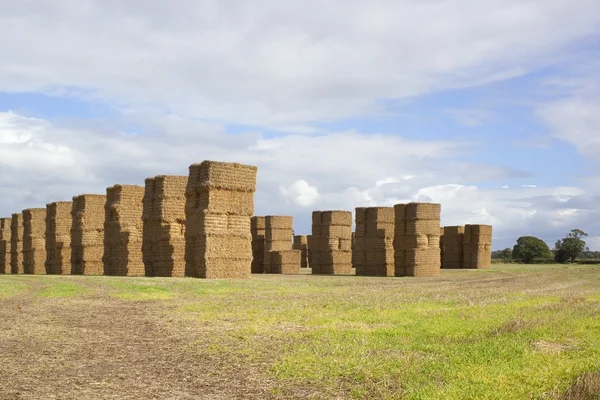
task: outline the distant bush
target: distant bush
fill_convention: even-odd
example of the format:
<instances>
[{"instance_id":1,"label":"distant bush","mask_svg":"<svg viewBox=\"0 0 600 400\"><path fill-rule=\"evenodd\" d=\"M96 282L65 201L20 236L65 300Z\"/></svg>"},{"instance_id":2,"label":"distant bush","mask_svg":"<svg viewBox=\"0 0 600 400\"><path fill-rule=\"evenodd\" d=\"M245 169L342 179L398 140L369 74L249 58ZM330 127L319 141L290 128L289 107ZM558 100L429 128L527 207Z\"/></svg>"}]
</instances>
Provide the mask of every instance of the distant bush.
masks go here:
<instances>
[{"instance_id":1,"label":"distant bush","mask_svg":"<svg viewBox=\"0 0 600 400\"><path fill-rule=\"evenodd\" d=\"M578 264L587 265L591 265L600 264L600 259L580 259L575 262Z\"/></svg>"},{"instance_id":2,"label":"distant bush","mask_svg":"<svg viewBox=\"0 0 600 400\"><path fill-rule=\"evenodd\" d=\"M493 258L491 261L492 264L512 264L519 263L511 258L509 259L499 258Z\"/></svg>"}]
</instances>

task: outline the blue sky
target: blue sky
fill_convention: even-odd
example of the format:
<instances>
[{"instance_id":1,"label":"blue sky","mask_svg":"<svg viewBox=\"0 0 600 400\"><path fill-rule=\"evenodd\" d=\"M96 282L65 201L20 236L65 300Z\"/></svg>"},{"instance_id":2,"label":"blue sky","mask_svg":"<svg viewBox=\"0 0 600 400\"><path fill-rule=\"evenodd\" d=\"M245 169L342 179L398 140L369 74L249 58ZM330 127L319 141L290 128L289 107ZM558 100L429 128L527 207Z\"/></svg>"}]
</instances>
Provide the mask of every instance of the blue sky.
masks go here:
<instances>
[{"instance_id":1,"label":"blue sky","mask_svg":"<svg viewBox=\"0 0 600 400\"><path fill-rule=\"evenodd\" d=\"M450 0L439 2L381 1L375 5L357 1L310 1L281 9L274 0L255 5L231 0L198 2L182 0L167 10L157 2L127 1L117 9L102 1L58 0L50 8L42 1L6 4L0 22L7 33L0 38L0 187L0 214L4 215L87 192L101 193L114 183L142 183L145 177L160 174L186 174L188 165L208 158L259 165L256 214L293 214L297 233L309 233L312 209L352 209L359 206L388 206L405 201L433 201L442 203L442 224L487 223L494 225L494 249L512 246L519 235L538 235L550 244L574 227L589 232L588 245L600 251L600 170L596 156L600 150L600 85L599 75L600 3L589 0L492 0L485 2Z\"/></svg>"}]
</instances>

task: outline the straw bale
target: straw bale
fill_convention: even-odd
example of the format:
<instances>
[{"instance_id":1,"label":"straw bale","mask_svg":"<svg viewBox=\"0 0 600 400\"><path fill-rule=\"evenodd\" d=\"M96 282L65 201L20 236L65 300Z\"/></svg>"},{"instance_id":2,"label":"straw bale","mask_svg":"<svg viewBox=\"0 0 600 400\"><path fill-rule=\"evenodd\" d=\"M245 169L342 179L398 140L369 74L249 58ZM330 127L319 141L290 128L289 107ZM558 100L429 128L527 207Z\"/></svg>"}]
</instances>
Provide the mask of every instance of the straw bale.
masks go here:
<instances>
[{"instance_id":1,"label":"straw bale","mask_svg":"<svg viewBox=\"0 0 600 400\"><path fill-rule=\"evenodd\" d=\"M352 270L352 266L351 262L352 258L352 251L336 250L324 250L313 253L313 257L318 257L318 263L313 267L312 274L324 274L345 275L350 274Z\"/></svg>"},{"instance_id":2,"label":"straw bale","mask_svg":"<svg viewBox=\"0 0 600 400\"><path fill-rule=\"evenodd\" d=\"M432 276L440 273L442 251L440 247L440 238L442 231L440 225L440 214L441 208L439 204L427 203L410 203L394 205L395 223L394 245L395 249L395 276Z\"/></svg>"},{"instance_id":3,"label":"straw bale","mask_svg":"<svg viewBox=\"0 0 600 400\"><path fill-rule=\"evenodd\" d=\"M45 266L47 274L71 274L71 239L72 217L72 202L54 202L46 205L46 242L45 246L46 250L46 261Z\"/></svg>"},{"instance_id":4,"label":"straw bale","mask_svg":"<svg viewBox=\"0 0 600 400\"><path fill-rule=\"evenodd\" d=\"M394 227L394 208L390 207L369 207L367 208L358 208L356 214L356 223L357 231L354 236L354 240L352 262L356 270L356 275L367 276L394 276Z\"/></svg>"},{"instance_id":5,"label":"straw bale","mask_svg":"<svg viewBox=\"0 0 600 400\"><path fill-rule=\"evenodd\" d=\"M300 251L300 268L308 268L308 237L305 235L295 235L294 238L292 249Z\"/></svg>"},{"instance_id":6,"label":"straw bale","mask_svg":"<svg viewBox=\"0 0 600 400\"><path fill-rule=\"evenodd\" d=\"M366 225L367 217L367 207L358 207L356 208L355 209L355 224L357 227L357 231L359 230L358 227L359 225L364 228L365 223Z\"/></svg>"},{"instance_id":7,"label":"straw bale","mask_svg":"<svg viewBox=\"0 0 600 400\"><path fill-rule=\"evenodd\" d=\"M404 209L405 213L404 218L409 219L434 219L439 220L441 213L441 205L436 203L408 203Z\"/></svg>"},{"instance_id":8,"label":"straw bale","mask_svg":"<svg viewBox=\"0 0 600 400\"><path fill-rule=\"evenodd\" d=\"M333 211L325 211L321 212L321 224L326 225L330 225L351 226L352 224L352 213L348 211L343 211L335 210Z\"/></svg>"},{"instance_id":9,"label":"straw bale","mask_svg":"<svg viewBox=\"0 0 600 400\"><path fill-rule=\"evenodd\" d=\"M212 213L221 214L244 215L249 217L253 215L254 211L254 197L252 192L248 192L234 191L222 189L210 189L202 188L196 191L189 192L189 187L186 196L186 207Z\"/></svg>"},{"instance_id":10,"label":"straw bale","mask_svg":"<svg viewBox=\"0 0 600 400\"><path fill-rule=\"evenodd\" d=\"M343 238L351 240L352 230L351 226L333 225L321 225L321 237L328 237Z\"/></svg>"},{"instance_id":11,"label":"straw bale","mask_svg":"<svg viewBox=\"0 0 600 400\"><path fill-rule=\"evenodd\" d=\"M265 238L267 243L274 241L284 241L289 242L290 250L292 245L293 233L293 229L268 229L268 227L265 231Z\"/></svg>"},{"instance_id":12,"label":"straw bale","mask_svg":"<svg viewBox=\"0 0 600 400\"><path fill-rule=\"evenodd\" d=\"M0 273L11 274L10 257L10 251L11 233L10 228L11 222L11 218L0 218Z\"/></svg>"},{"instance_id":13,"label":"straw bale","mask_svg":"<svg viewBox=\"0 0 600 400\"><path fill-rule=\"evenodd\" d=\"M253 216L251 219L251 229L262 230L264 231L266 228L266 217L262 216Z\"/></svg>"},{"instance_id":14,"label":"straw bale","mask_svg":"<svg viewBox=\"0 0 600 400\"><path fill-rule=\"evenodd\" d=\"M492 226L490 225L483 225L480 224L476 225L465 225L465 229L464 232L466 234L483 236L487 236L491 237L492 235Z\"/></svg>"},{"instance_id":15,"label":"straw bale","mask_svg":"<svg viewBox=\"0 0 600 400\"><path fill-rule=\"evenodd\" d=\"M220 162L214 161L204 161L199 164L192 164L189 168L189 181L195 187L206 187L212 189L224 189L230 191L248 192L253 193L256 189L256 185L257 167L235 163Z\"/></svg>"},{"instance_id":16,"label":"straw bale","mask_svg":"<svg viewBox=\"0 0 600 400\"><path fill-rule=\"evenodd\" d=\"M145 180L145 190L143 200L143 237L142 246L143 260L146 276L184 276L185 266L185 260L186 194L186 189L188 182L188 176L180 176L160 175Z\"/></svg>"},{"instance_id":17,"label":"straw bale","mask_svg":"<svg viewBox=\"0 0 600 400\"><path fill-rule=\"evenodd\" d=\"M145 276L142 250L143 234L143 223L142 219L145 188L137 185L115 185L107 189L105 209L104 238L104 253L103 258L105 275L126 276Z\"/></svg>"},{"instance_id":18,"label":"straw bale","mask_svg":"<svg viewBox=\"0 0 600 400\"><path fill-rule=\"evenodd\" d=\"M271 273L280 274L300 274L301 252L296 250L286 250L284 251L277 251L271 252Z\"/></svg>"},{"instance_id":19,"label":"straw bale","mask_svg":"<svg viewBox=\"0 0 600 400\"><path fill-rule=\"evenodd\" d=\"M186 205L185 210L186 218L185 275L206 278L248 278L252 270L253 251L251 225L251 218L254 213L254 193L256 189L256 167L232 163L206 161L199 164L191 164L186 191Z\"/></svg>"},{"instance_id":20,"label":"straw bale","mask_svg":"<svg viewBox=\"0 0 600 400\"><path fill-rule=\"evenodd\" d=\"M73 197L72 211L71 246L71 274L84 275L102 275L104 272L104 267L102 259L104 251L104 233L105 213L106 195L85 194Z\"/></svg>"},{"instance_id":21,"label":"straw bale","mask_svg":"<svg viewBox=\"0 0 600 400\"><path fill-rule=\"evenodd\" d=\"M447 226L443 228L444 236L442 262L442 268L449 269L456 269L463 268L463 258L464 232L465 228L462 226Z\"/></svg>"},{"instance_id":22,"label":"straw bale","mask_svg":"<svg viewBox=\"0 0 600 400\"><path fill-rule=\"evenodd\" d=\"M10 258L11 272L13 274L24 274L23 263L23 249L22 245L23 235L23 217L22 213L14 213L11 217L11 237L10 252L11 260Z\"/></svg>"},{"instance_id":23,"label":"straw bale","mask_svg":"<svg viewBox=\"0 0 600 400\"><path fill-rule=\"evenodd\" d=\"M252 248L252 255L253 255L251 267L251 273L264 273L264 263L265 241L265 228L266 226L265 217L261 216L253 216L251 220Z\"/></svg>"},{"instance_id":24,"label":"straw bale","mask_svg":"<svg viewBox=\"0 0 600 400\"><path fill-rule=\"evenodd\" d=\"M23 269L25 274L46 274L46 269L45 265L46 259L46 252L45 248L46 240L45 236L46 228L46 208L32 208L23 210Z\"/></svg>"},{"instance_id":25,"label":"straw bale","mask_svg":"<svg viewBox=\"0 0 600 400\"><path fill-rule=\"evenodd\" d=\"M274 216L270 215L265 217L265 230L280 229L286 229L293 230L293 216Z\"/></svg>"},{"instance_id":26,"label":"straw bale","mask_svg":"<svg viewBox=\"0 0 600 400\"><path fill-rule=\"evenodd\" d=\"M312 235L307 235L307 239L308 251L307 255L308 259L308 267L311 268L312 268L312 253L313 239Z\"/></svg>"}]
</instances>

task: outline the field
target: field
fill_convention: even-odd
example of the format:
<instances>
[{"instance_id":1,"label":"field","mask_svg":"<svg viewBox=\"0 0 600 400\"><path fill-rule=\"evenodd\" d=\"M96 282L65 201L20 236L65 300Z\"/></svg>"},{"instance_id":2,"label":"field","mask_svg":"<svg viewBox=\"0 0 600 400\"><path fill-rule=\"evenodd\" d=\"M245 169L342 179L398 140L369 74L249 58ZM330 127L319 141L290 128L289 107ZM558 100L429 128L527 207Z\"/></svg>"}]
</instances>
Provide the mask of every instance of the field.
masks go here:
<instances>
[{"instance_id":1,"label":"field","mask_svg":"<svg viewBox=\"0 0 600 400\"><path fill-rule=\"evenodd\" d=\"M135 278L56 276L0 276L0 398L5 399L245 399L310 398L321 399L592 399L600 388L600 267L594 266L494 265L490 271L444 271L438 278L383 278L310 276L256 276L246 282L167 278Z\"/></svg>"}]
</instances>

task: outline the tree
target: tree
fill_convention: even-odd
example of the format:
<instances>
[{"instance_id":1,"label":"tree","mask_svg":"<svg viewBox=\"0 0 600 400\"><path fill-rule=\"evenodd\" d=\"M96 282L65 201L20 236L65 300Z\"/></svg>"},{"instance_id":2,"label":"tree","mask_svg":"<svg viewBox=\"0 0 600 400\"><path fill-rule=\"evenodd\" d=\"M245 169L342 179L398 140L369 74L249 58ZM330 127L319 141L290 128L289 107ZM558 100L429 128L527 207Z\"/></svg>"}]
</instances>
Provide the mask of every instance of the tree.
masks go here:
<instances>
[{"instance_id":1,"label":"tree","mask_svg":"<svg viewBox=\"0 0 600 400\"><path fill-rule=\"evenodd\" d=\"M569 232L565 238L559 240L555 243L556 259L559 262L564 262L569 261L574 262L577 258L582 256L582 254L586 248L586 242L582 238L588 235L580 229L574 229ZM559 261L559 257L562 261Z\"/></svg>"},{"instance_id":2,"label":"tree","mask_svg":"<svg viewBox=\"0 0 600 400\"><path fill-rule=\"evenodd\" d=\"M510 248L506 248L500 252L500 255L502 259L511 259L512 257L512 251Z\"/></svg>"},{"instance_id":3,"label":"tree","mask_svg":"<svg viewBox=\"0 0 600 400\"><path fill-rule=\"evenodd\" d=\"M536 237L530 236L523 236L517 239L517 244L513 247L512 254L512 258L513 258L527 264L531 263L537 259L543 259L552 258L552 254L547 244L542 240Z\"/></svg>"}]
</instances>

